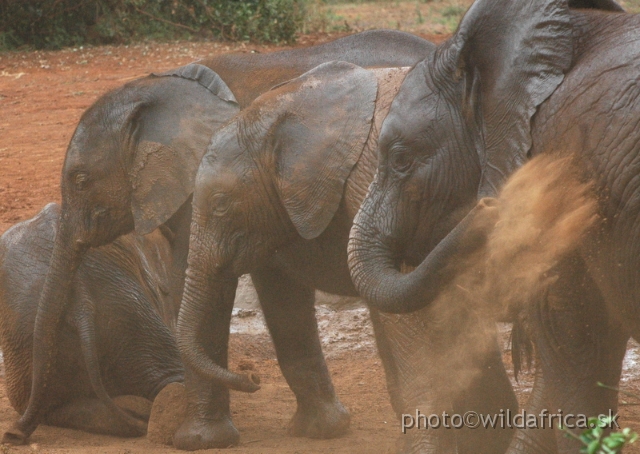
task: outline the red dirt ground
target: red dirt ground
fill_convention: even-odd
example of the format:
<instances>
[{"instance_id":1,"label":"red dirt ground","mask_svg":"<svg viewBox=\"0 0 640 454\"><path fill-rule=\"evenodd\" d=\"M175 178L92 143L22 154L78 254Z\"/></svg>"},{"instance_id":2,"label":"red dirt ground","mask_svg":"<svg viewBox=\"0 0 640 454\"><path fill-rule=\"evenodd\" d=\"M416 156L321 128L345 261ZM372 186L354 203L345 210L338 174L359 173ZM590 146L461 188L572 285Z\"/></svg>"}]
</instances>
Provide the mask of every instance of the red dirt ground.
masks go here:
<instances>
[{"instance_id":1,"label":"red dirt ground","mask_svg":"<svg viewBox=\"0 0 640 454\"><path fill-rule=\"evenodd\" d=\"M30 218L48 202L60 200L59 176L67 144L83 111L102 94L134 78L144 76L153 71L161 71L222 52L256 50L264 53L278 48L243 44L199 43L181 42L168 44L149 43L132 46L112 46L71 49L55 52L23 52L0 54L0 234L16 222ZM328 360L338 394L352 414L352 428L346 437L335 440L312 440L287 437L286 425L295 408L295 400L280 373L268 340L263 336L259 339L232 335L231 368L251 362L264 383L261 391L251 395L232 393L232 407L234 420L241 433L241 445L227 451L247 453L392 453L400 431L388 401L381 364L373 351L344 351ZM29 447L0 447L0 452L85 453L130 453L179 452L166 447L152 444L143 438L126 440L49 427L41 427L33 434ZM7 427L17 416L4 393L4 384L0 380L0 430ZM636 407L623 407L621 420L625 426L640 428L640 413ZM314 35L302 37L298 45L303 46L326 41L337 36ZM525 399L531 376L526 377L517 390L521 400ZM624 388L634 390L636 384L628 381ZM444 35L429 37L440 42Z\"/></svg>"}]
</instances>

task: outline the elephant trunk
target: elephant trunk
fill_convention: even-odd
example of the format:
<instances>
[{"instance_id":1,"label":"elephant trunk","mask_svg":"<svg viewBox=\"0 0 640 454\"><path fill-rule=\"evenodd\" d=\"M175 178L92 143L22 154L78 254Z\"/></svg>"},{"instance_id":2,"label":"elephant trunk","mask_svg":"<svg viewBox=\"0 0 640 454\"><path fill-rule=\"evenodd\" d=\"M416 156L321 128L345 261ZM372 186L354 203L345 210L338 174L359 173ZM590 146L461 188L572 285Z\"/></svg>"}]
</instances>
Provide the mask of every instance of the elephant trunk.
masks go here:
<instances>
[{"instance_id":1,"label":"elephant trunk","mask_svg":"<svg viewBox=\"0 0 640 454\"><path fill-rule=\"evenodd\" d=\"M478 213L485 205L479 204L433 249L416 269L406 275L399 270L398 252L374 229L376 213L374 209L375 183L363 204L354 220L348 248L349 265L352 278L357 290L368 302L370 306L387 313L407 313L421 309L432 303L440 293L452 280L456 274L456 267L451 265L452 258L463 257L475 250L484 243L487 232L480 230L471 235L469 231Z\"/></svg>"},{"instance_id":2,"label":"elephant trunk","mask_svg":"<svg viewBox=\"0 0 640 454\"><path fill-rule=\"evenodd\" d=\"M223 342L225 350L227 345L230 317L238 281L236 277L215 276L211 277L206 276L199 265L193 266L190 260L178 321L178 344L185 366L191 369L194 373L221 385L237 391L254 392L260 389L258 376L254 374L243 375L234 373L216 363L207 353L207 349L203 342L213 341L204 334L212 326L205 326L212 320L217 330L226 330L226 332L213 332L214 338L224 338L227 342ZM226 358L226 352L215 351L214 355Z\"/></svg>"},{"instance_id":3,"label":"elephant trunk","mask_svg":"<svg viewBox=\"0 0 640 454\"><path fill-rule=\"evenodd\" d=\"M86 243L76 242L74 229L70 224L64 210L58 221L58 226L49 268L38 305L33 335L32 380L32 384L27 408L18 421L4 434L3 441L13 444L23 444L37 427L45 403L50 376L55 366L54 362L57 355L57 332L60 321L64 312L75 273L87 248Z\"/></svg>"},{"instance_id":4,"label":"elephant trunk","mask_svg":"<svg viewBox=\"0 0 640 454\"><path fill-rule=\"evenodd\" d=\"M138 436L145 435L147 431L147 423L134 417L116 405L107 392L104 386L101 375L95 328L95 310L92 306L87 310L82 311L77 317L76 320L81 345L81 349L92 388L98 398L112 414L127 426L132 436ZM77 292L77 296L87 303L89 301L87 289L81 287Z\"/></svg>"}]
</instances>

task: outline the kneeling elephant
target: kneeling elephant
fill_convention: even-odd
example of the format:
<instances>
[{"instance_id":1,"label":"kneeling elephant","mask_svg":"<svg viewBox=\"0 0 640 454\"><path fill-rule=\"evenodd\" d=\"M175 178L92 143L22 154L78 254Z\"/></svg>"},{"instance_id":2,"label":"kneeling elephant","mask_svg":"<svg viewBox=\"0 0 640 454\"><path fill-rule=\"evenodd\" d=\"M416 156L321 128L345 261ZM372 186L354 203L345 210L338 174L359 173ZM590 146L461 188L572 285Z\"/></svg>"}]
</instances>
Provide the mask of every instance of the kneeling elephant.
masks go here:
<instances>
[{"instance_id":1,"label":"kneeling elephant","mask_svg":"<svg viewBox=\"0 0 640 454\"><path fill-rule=\"evenodd\" d=\"M58 339L51 379L44 400L40 404L42 419L46 424L117 436L138 436L145 433L152 399L169 383L182 381L184 373L174 335L180 294L166 287L168 265L171 259L168 242L158 230L144 236L129 233L110 245L89 251L83 259L73 280L64 318L58 326ZM0 237L0 343L4 357L7 394L13 408L20 413L25 412L31 391L33 340L40 334L34 330L39 297L49 265L60 211L57 205L49 204L35 217L14 226Z\"/></svg>"}]
</instances>

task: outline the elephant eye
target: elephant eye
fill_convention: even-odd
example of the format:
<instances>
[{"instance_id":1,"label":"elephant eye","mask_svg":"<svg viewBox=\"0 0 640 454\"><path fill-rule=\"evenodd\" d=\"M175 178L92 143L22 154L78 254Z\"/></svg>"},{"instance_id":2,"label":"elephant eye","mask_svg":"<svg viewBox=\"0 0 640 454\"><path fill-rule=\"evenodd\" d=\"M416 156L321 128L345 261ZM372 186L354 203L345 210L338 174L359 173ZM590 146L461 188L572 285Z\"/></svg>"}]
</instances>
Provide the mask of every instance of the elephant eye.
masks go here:
<instances>
[{"instance_id":1,"label":"elephant eye","mask_svg":"<svg viewBox=\"0 0 640 454\"><path fill-rule=\"evenodd\" d=\"M413 160L412 154L407 150L395 150L390 154L389 161L391 167L396 171L402 173L406 173L410 168L412 166Z\"/></svg>"},{"instance_id":2,"label":"elephant eye","mask_svg":"<svg viewBox=\"0 0 640 454\"><path fill-rule=\"evenodd\" d=\"M74 181L76 190L81 191L85 189L86 189L88 182L89 178L87 174L83 172L80 172L75 175Z\"/></svg>"},{"instance_id":3,"label":"elephant eye","mask_svg":"<svg viewBox=\"0 0 640 454\"><path fill-rule=\"evenodd\" d=\"M229 209L231 205L231 198L226 194L221 193L217 193L212 196L210 200L210 205L215 216L221 216L225 214Z\"/></svg>"}]
</instances>

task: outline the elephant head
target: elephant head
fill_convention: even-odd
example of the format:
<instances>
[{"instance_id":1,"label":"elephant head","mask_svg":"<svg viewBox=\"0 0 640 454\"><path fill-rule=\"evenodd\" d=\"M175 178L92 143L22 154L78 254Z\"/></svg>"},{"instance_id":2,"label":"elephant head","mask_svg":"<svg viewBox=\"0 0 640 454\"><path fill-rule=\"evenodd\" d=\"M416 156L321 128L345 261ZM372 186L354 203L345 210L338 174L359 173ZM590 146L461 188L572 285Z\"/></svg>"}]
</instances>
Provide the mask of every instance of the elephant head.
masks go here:
<instances>
[{"instance_id":1,"label":"elephant head","mask_svg":"<svg viewBox=\"0 0 640 454\"><path fill-rule=\"evenodd\" d=\"M5 435L5 442L24 442L38 424L40 406L55 352L57 326L64 311L74 273L87 249L108 243L135 228L140 233L147 233L164 223L183 205L192 192L197 167L213 132L239 111L232 93L215 72L201 65L191 64L173 71L136 80L104 96L83 114L68 147L61 178L62 206L51 262L39 303L34 332L33 379L29 403L25 413Z\"/></svg>"},{"instance_id":2,"label":"elephant head","mask_svg":"<svg viewBox=\"0 0 640 454\"><path fill-rule=\"evenodd\" d=\"M322 65L266 93L214 135L197 173L193 202L193 212L187 274L178 323L179 346L186 365L202 376L233 389L252 392L259 388L256 378L231 373L226 368L226 354L218 352L225 347L217 343L215 357L206 354L202 343L208 314L215 313L217 320L230 318L237 277L262 265L283 245L296 240L311 240L322 234L332 220L342 201L347 178L360 156L370 131L377 92L377 79L372 72L345 62L330 62Z\"/></svg>"},{"instance_id":3,"label":"elephant head","mask_svg":"<svg viewBox=\"0 0 640 454\"><path fill-rule=\"evenodd\" d=\"M384 123L380 135L378 172L355 220L349 242L349 264L356 287L372 306L386 312L404 313L419 309L431 303L455 274L451 258L464 256L483 242L483 223L490 223L495 210L487 200L468 212L478 198L494 196L507 177L526 161L532 144L531 124L537 109L557 88L572 63L573 49L571 14L566 0L515 1L511 0L477 0L463 18L455 34L437 48L435 54L415 66L405 79ZM405 275L399 270L403 263L418 267Z\"/></svg>"}]
</instances>

